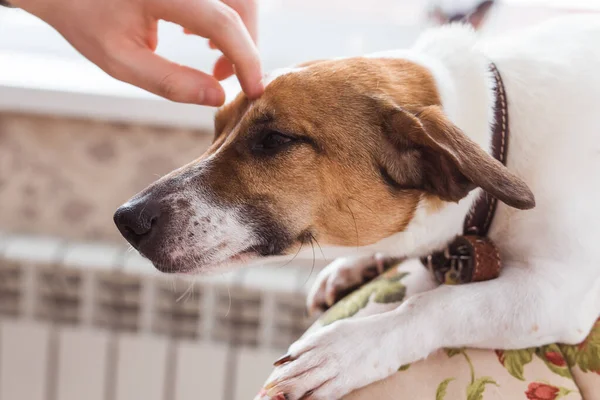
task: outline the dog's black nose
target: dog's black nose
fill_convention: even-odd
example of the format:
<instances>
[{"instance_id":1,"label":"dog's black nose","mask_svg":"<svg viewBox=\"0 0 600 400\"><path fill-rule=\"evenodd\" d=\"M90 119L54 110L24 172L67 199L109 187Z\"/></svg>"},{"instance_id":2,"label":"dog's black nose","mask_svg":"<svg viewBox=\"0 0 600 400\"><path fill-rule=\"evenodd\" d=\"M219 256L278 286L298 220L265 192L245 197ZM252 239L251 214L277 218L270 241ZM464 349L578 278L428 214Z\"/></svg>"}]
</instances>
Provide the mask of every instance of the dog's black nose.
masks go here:
<instances>
[{"instance_id":1,"label":"dog's black nose","mask_svg":"<svg viewBox=\"0 0 600 400\"><path fill-rule=\"evenodd\" d=\"M130 244L135 248L139 250L139 246L145 238L149 237L153 228L157 223L160 216L160 203L151 199L143 198L128 202L119 208L114 215L114 222L121 233Z\"/></svg>"}]
</instances>

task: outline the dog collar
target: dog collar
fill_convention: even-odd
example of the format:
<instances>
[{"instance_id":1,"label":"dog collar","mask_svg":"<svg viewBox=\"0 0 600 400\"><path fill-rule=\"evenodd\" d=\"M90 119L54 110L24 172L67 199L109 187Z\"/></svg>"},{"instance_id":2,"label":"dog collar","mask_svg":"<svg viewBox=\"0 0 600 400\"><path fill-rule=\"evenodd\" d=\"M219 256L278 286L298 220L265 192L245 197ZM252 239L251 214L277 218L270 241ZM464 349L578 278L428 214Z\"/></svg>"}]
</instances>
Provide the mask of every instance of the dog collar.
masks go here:
<instances>
[{"instance_id":1,"label":"dog collar","mask_svg":"<svg viewBox=\"0 0 600 400\"><path fill-rule=\"evenodd\" d=\"M488 280L498 277L501 269L501 261L498 249L487 236L490 227L497 207L497 199L482 191L464 222L463 235L458 236L444 249L421 259L422 263L427 267L441 284L455 284ZM505 89L501 76L495 64L491 63L490 68L495 80L495 88L494 123L492 129L492 156L505 166L509 135L507 100Z\"/></svg>"}]
</instances>

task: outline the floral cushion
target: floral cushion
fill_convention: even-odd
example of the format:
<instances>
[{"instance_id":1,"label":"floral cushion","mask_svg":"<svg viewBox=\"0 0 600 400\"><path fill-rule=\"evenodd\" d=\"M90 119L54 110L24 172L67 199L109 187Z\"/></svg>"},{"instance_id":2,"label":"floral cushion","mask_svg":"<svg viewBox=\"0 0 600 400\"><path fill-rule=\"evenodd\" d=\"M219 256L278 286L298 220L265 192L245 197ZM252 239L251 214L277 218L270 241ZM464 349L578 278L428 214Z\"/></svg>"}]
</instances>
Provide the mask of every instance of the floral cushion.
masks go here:
<instances>
[{"instance_id":1,"label":"floral cushion","mask_svg":"<svg viewBox=\"0 0 600 400\"><path fill-rule=\"evenodd\" d=\"M397 373L387 379L356 391L345 398L348 400L371 399L385 400L410 399L455 400L508 399L551 400L558 399L575 400L579 399L600 400L600 320L598 320L587 339L579 345L552 344L536 348L517 350L446 349L433 354L425 360L401 367ZM383 312L398 306L405 297L419 291L426 290L432 286L431 278L424 268L413 265L406 268L405 263L392 268L375 280L363 286L340 301L323 315L308 332L312 331L341 319Z\"/></svg>"}]
</instances>

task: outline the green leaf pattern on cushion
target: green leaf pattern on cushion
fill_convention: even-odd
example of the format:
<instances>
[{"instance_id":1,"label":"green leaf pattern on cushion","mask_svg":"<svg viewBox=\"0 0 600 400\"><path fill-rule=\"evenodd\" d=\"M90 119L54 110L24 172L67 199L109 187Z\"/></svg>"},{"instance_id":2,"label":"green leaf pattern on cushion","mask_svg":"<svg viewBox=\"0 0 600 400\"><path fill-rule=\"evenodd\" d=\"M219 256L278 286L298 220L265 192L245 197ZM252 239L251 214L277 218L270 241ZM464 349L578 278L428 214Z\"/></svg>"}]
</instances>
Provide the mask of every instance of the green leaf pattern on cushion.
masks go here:
<instances>
[{"instance_id":1,"label":"green leaf pattern on cushion","mask_svg":"<svg viewBox=\"0 0 600 400\"><path fill-rule=\"evenodd\" d=\"M372 298L375 303L385 303L402 302L406 293L406 287L400 281L409 273L397 273L393 274L388 272L373 281L366 284L350 294L331 307L320 320L324 327L336 321L352 317L367 305Z\"/></svg>"},{"instance_id":2,"label":"green leaf pattern on cushion","mask_svg":"<svg viewBox=\"0 0 600 400\"><path fill-rule=\"evenodd\" d=\"M454 378L448 378L441 382L438 386L436 393L436 400L444 400L445 396L446 396L447 388L450 382L451 382L456 379Z\"/></svg>"},{"instance_id":3,"label":"green leaf pattern on cushion","mask_svg":"<svg viewBox=\"0 0 600 400\"><path fill-rule=\"evenodd\" d=\"M406 292L406 287L402 284L398 282L392 282L388 284L383 286L379 290L375 292L373 297L373 301L377 303L381 303L385 304L389 303L400 302L404 299Z\"/></svg>"},{"instance_id":4,"label":"green leaf pattern on cushion","mask_svg":"<svg viewBox=\"0 0 600 400\"><path fill-rule=\"evenodd\" d=\"M482 377L477 379L473 382L467 387L467 400L483 400L483 396L485 389L486 385L491 384L496 386L500 386L490 377Z\"/></svg>"},{"instance_id":5,"label":"green leaf pattern on cushion","mask_svg":"<svg viewBox=\"0 0 600 400\"><path fill-rule=\"evenodd\" d=\"M563 387L559 387L559 391L557 399L567 396L572 393L578 393L576 392L571 390Z\"/></svg>"},{"instance_id":6,"label":"green leaf pattern on cushion","mask_svg":"<svg viewBox=\"0 0 600 400\"><path fill-rule=\"evenodd\" d=\"M572 377L569 366L568 366L566 361L560 348L557 344L550 344L552 345L543 346L536 349L535 353L546 365L551 371L557 374L566 378L572 379Z\"/></svg>"},{"instance_id":7,"label":"green leaf pattern on cushion","mask_svg":"<svg viewBox=\"0 0 600 400\"><path fill-rule=\"evenodd\" d=\"M526 380L524 367L532 362L534 353L553 372L565 378L573 379L569 368L577 365L583 372L595 372L600 374L600 318L584 342L578 345L564 345L552 344L540 347L517 350L496 350L499 361L513 377L522 381ZM341 300L331 308L321 319L321 325L326 326L338 320L352 317L362 309L371 301L378 303L390 303L401 302L406 294L406 287L400 282L408 273L398 271L394 266L372 282L366 284ZM484 393L487 385L500 386L490 377L475 378L475 370L465 348L449 348L444 350L449 358L463 354L471 372L471 379L466 389L466 400L483 400ZM436 400L444 400L449 384L457 378L452 377L444 380L438 385L436 393ZM557 387L558 392L556 399L564 397L577 392L561 387ZM409 368L410 364L400 366L399 371L404 371Z\"/></svg>"},{"instance_id":8,"label":"green leaf pattern on cushion","mask_svg":"<svg viewBox=\"0 0 600 400\"><path fill-rule=\"evenodd\" d=\"M585 373L590 372L600 373L600 320L597 320L591 332L583 342L577 345L560 345L561 350L569 367L578 366L581 371Z\"/></svg>"},{"instance_id":9,"label":"green leaf pattern on cushion","mask_svg":"<svg viewBox=\"0 0 600 400\"><path fill-rule=\"evenodd\" d=\"M579 353L578 346L566 345L561 345L561 350L567 363L570 367L577 365L577 362Z\"/></svg>"},{"instance_id":10,"label":"green leaf pattern on cushion","mask_svg":"<svg viewBox=\"0 0 600 400\"><path fill-rule=\"evenodd\" d=\"M528 349L516 350L499 351L495 351L498 356L499 360L511 375L518 379L523 381L525 380L524 373L524 366L532 361L534 351L533 347Z\"/></svg>"},{"instance_id":11,"label":"green leaf pattern on cushion","mask_svg":"<svg viewBox=\"0 0 600 400\"><path fill-rule=\"evenodd\" d=\"M449 358L451 358L456 355L461 354L463 353L464 349L465 348L446 348L444 350Z\"/></svg>"},{"instance_id":12,"label":"green leaf pattern on cushion","mask_svg":"<svg viewBox=\"0 0 600 400\"><path fill-rule=\"evenodd\" d=\"M471 377L470 382L466 388L467 400L483 400L483 395L485 391L486 385L492 384L498 386L497 382L490 377L484 377L476 378L476 372L471 359L464 348L460 348L456 349L444 349L447 356L451 358L457 355L463 355L469 367ZM456 378L447 378L438 385L436 396L436 400L444 400L449 383Z\"/></svg>"},{"instance_id":13,"label":"green leaf pattern on cushion","mask_svg":"<svg viewBox=\"0 0 600 400\"><path fill-rule=\"evenodd\" d=\"M534 354L542 360L548 367L551 371L567 378L572 379L569 367L560 347L555 344L537 348L533 348L518 350L511 350L505 351L497 350L496 353L500 362L512 376L522 381L525 381L524 366L532 362ZM468 349L460 348L448 348L444 350L449 359L460 354L464 356L465 360L468 364L471 374L471 378L470 382L466 388L466 400L484 400L485 387L489 385L501 386L491 377L482 377L476 378L476 370L468 354ZM452 377L444 380L438 386L436 394L436 400L444 400L449 383L457 378ZM556 387L556 396L552 399L556 399L578 392L562 387ZM527 393L532 392L528 397L538 399L534 395L536 390L543 390L534 385L542 386L542 383L530 384Z\"/></svg>"},{"instance_id":14,"label":"green leaf pattern on cushion","mask_svg":"<svg viewBox=\"0 0 600 400\"><path fill-rule=\"evenodd\" d=\"M407 364L402 366L397 370L400 371L404 371L408 370L411 364Z\"/></svg>"}]
</instances>

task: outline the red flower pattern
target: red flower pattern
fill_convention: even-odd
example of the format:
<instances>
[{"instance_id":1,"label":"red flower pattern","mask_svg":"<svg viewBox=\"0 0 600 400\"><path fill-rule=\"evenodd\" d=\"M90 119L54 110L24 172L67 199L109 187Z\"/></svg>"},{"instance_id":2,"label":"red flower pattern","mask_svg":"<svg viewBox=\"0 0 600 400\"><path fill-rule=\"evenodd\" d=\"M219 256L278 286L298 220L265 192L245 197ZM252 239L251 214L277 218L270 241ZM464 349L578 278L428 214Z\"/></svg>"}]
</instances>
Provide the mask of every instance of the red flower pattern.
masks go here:
<instances>
[{"instance_id":1,"label":"red flower pattern","mask_svg":"<svg viewBox=\"0 0 600 400\"><path fill-rule=\"evenodd\" d=\"M555 400L558 396L559 392L559 388L542 383L533 382L529 384L528 389L525 393L528 400Z\"/></svg>"},{"instance_id":2,"label":"red flower pattern","mask_svg":"<svg viewBox=\"0 0 600 400\"><path fill-rule=\"evenodd\" d=\"M563 367L566 366L566 361L563 356L560 352L552 351L550 351L545 353L545 357L547 361L554 365L559 367Z\"/></svg>"},{"instance_id":3,"label":"red flower pattern","mask_svg":"<svg viewBox=\"0 0 600 400\"><path fill-rule=\"evenodd\" d=\"M495 352L499 361L503 366L504 364L505 359L504 355L504 351L500 350L495 350Z\"/></svg>"}]
</instances>

